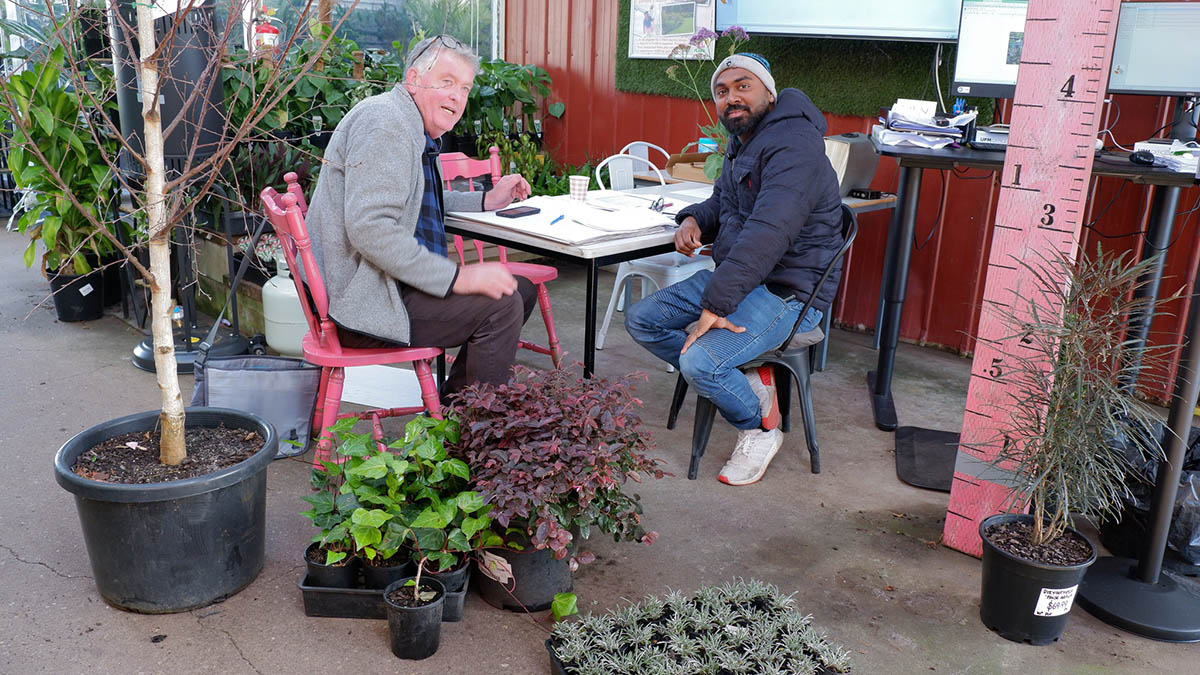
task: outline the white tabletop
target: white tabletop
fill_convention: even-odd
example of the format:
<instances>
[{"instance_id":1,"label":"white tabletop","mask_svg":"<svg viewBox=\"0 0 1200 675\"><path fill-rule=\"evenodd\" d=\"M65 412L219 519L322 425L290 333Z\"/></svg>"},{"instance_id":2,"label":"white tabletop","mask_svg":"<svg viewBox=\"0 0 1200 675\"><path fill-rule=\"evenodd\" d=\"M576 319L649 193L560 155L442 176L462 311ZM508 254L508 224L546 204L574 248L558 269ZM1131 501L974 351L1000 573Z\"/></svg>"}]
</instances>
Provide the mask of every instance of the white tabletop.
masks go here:
<instances>
[{"instance_id":1,"label":"white tabletop","mask_svg":"<svg viewBox=\"0 0 1200 675\"><path fill-rule=\"evenodd\" d=\"M613 234L602 239L578 243L567 243L535 235L516 228L514 220L497 216L495 211L477 212L451 212L446 214L447 224L464 233L499 239L518 248L522 245L536 247L573 257L587 260L635 250L653 248L672 242L674 238L674 229L667 229L649 233ZM668 199L677 191L706 185L701 183L686 183L637 188L624 192L628 194L662 196ZM692 203L702 201L702 196L686 195L686 199ZM666 209L682 207L682 202Z\"/></svg>"}]
</instances>

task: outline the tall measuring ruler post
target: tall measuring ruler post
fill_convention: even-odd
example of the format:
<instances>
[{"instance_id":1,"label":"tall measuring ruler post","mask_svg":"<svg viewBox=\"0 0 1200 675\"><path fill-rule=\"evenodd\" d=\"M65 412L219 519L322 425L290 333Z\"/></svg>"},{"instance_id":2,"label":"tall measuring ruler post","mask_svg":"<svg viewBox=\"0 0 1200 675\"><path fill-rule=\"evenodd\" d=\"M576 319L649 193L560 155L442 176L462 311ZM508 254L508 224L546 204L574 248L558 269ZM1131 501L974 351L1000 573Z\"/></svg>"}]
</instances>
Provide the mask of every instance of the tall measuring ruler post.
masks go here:
<instances>
[{"instance_id":1,"label":"tall measuring ruler post","mask_svg":"<svg viewBox=\"0 0 1200 675\"><path fill-rule=\"evenodd\" d=\"M1011 124L992 241L977 340L958 455L944 529L946 545L977 557L983 554L977 523L1004 508L1009 488L987 478L995 452L980 447L1000 437L1004 421L996 416L1010 386L1004 380L1006 353L1016 353L1018 339L993 310L1018 304L1013 301L1028 297L1035 285L1031 272L1021 265L1021 260L1032 264L1060 253L1073 260L1078 245L1099 124L1099 111L1104 98L1116 24L1118 0L1029 0Z\"/></svg>"}]
</instances>

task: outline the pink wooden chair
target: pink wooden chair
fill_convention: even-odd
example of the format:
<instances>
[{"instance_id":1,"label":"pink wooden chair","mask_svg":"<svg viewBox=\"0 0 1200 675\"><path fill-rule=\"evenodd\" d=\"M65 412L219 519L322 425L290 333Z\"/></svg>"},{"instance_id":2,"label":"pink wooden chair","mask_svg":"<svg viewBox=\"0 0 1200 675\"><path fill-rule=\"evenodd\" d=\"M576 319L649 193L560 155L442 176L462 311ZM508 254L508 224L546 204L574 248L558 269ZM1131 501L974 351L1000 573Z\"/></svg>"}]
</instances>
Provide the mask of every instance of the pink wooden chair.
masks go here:
<instances>
[{"instance_id":1,"label":"pink wooden chair","mask_svg":"<svg viewBox=\"0 0 1200 675\"><path fill-rule=\"evenodd\" d=\"M379 448L383 450L381 418L427 412L440 418L440 403L430 363L443 353L440 348L348 348L340 345L336 326L328 316L328 295L314 257L304 218L307 206L294 173L287 173L287 192L281 195L272 187L265 188L260 195L268 216L278 237L298 292L309 329L302 342L304 359L323 368L314 417L314 434L319 436L314 466L331 458L332 440L327 428L340 418L353 417L371 421L373 435ZM368 410L358 413L340 413L345 367L352 366L393 364L411 362L417 374L423 406ZM299 269L303 269L307 284L300 279Z\"/></svg>"},{"instance_id":2,"label":"pink wooden chair","mask_svg":"<svg viewBox=\"0 0 1200 675\"><path fill-rule=\"evenodd\" d=\"M505 247L498 246L499 260L505 264L512 274L526 277L536 285L539 305L547 332L549 347L521 340L520 347L551 356L555 368L562 364L562 352L555 330L550 299L545 283L557 279L557 268L545 265L508 261ZM469 179L489 175L494 184L501 176L501 167L497 146L489 148L489 159L475 160L462 153L447 153L440 155L442 176L448 190L452 180L459 178L468 179L468 191L474 191L474 184ZM454 244L460 263L465 264L464 246L462 236L454 235ZM483 243L477 240L472 240L479 262L484 260Z\"/></svg>"}]
</instances>

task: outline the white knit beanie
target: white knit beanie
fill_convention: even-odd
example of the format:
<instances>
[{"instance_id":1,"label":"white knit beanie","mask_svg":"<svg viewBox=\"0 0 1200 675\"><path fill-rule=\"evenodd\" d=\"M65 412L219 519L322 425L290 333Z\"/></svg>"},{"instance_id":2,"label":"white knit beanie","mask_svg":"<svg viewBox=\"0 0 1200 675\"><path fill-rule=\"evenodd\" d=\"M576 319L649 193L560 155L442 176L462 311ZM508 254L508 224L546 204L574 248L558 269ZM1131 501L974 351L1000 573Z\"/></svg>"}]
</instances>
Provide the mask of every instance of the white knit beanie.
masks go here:
<instances>
[{"instance_id":1,"label":"white knit beanie","mask_svg":"<svg viewBox=\"0 0 1200 675\"><path fill-rule=\"evenodd\" d=\"M710 83L710 90L715 92L715 87L718 76L724 71L730 68L741 68L751 72L761 81L768 90L773 98L777 98L775 82L770 70L769 62L761 55L750 53L738 53L729 56L719 63L715 70Z\"/></svg>"}]
</instances>

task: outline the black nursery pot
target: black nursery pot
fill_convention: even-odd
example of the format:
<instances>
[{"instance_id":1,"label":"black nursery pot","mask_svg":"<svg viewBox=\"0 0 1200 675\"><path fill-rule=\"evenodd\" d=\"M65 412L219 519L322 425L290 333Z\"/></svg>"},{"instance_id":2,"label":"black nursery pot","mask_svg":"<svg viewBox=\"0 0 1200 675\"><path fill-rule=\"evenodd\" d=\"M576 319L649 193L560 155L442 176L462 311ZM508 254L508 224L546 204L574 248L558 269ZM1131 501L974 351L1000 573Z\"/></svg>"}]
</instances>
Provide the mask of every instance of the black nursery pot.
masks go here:
<instances>
[{"instance_id":1,"label":"black nursery pot","mask_svg":"<svg viewBox=\"0 0 1200 675\"><path fill-rule=\"evenodd\" d=\"M988 527L1008 522L1029 521L1033 516L1019 514L998 514L985 519L978 526L983 545L980 617L983 623L1005 639L1037 645L1046 645L1058 640L1064 632L1076 591L1088 568L1096 559L1096 546L1089 541L1093 552L1087 561L1073 566L1055 566L1021 559L995 547L984 535Z\"/></svg>"},{"instance_id":2,"label":"black nursery pot","mask_svg":"<svg viewBox=\"0 0 1200 675\"><path fill-rule=\"evenodd\" d=\"M512 567L513 577L508 588L480 572L476 586L484 600L494 607L520 612L527 610L533 612L549 609L556 593L570 592L573 582L568 559L554 559L552 550L513 551L505 549L496 549L491 552L505 559Z\"/></svg>"},{"instance_id":3,"label":"black nursery pot","mask_svg":"<svg viewBox=\"0 0 1200 675\"><path fill-rule=\"evenodd\" d=\"M71 471L78 457L102 441L127 433L155 429L161 411L145 412L105 422L80 432L61 447L54 460L55 480L74 496L95 581L102 598L117 608L146 613L180 612L207 605L234 594L253 581L263 567L265 554L266 470L277 450L277 438L273 426L258 416L231 409L196 407L187 409L188 428L224 426L258 432L265 445L253 456L233 466L195 478L150 484L121 484L90 480Z\"/></svg>"},{"instance_id":4,"label":"black nursery pot","mask_svg":"<svg viewBox=\"0 0 1200 675\"><path fill-rule=\"evenodd\" d=\"M432 656L439 647L442 613L446 592L439 580L421 576L421 589L436 591L438 595L431 603L417 607L406 607L392 603L388 597L395 590L404 588L406 582L413 577L398 580L389 585L383 592L389 627L391 649L394 655L400 658L418 660Z\"/></svg>"},{"instance_id":5,"label":"black nursery pot","mask_svg":"<svg viewBox=\"0 0 1200 675\"><path fill-rule=\"evenodd\" d=\"M104 275L102 270L96 269L84 275L61 273L50 275L49 280L56 314L59 321L68 322L95 320L102 317L105 304L104 299Z\"/></svg>"},{"instance_id":6,"label":"black nursery pot","mask_svg":"<svg viewBox=\"0 0 1200 675\"><path fill-rule=\"evenodd\" d=\"M406 558L402 559L394 557L389 565L374 565L367 561L362 561L362 568L365 587L371 589L384 589L396 580L413 576L416 570L412 561Z\"/></svg>"},{"instance_id":7,"label":"black nursery pot","mask_svg":"<svg viewBox=\"0 0 1200 675\"><path fill-rule=\"evenodd\" d=\"M355 555L343 560L343 564L329 565L314 561L309 557L310 553L319 546L315 541L306 548L304 555L309 583L313 586L331 588L350 588L356 586L360 561ZM376 586L377 589L383 586Z\"/></svg>"}]
</instances>

